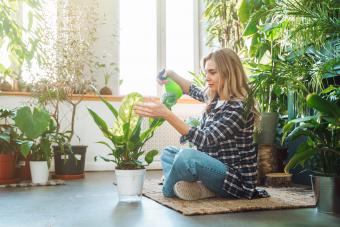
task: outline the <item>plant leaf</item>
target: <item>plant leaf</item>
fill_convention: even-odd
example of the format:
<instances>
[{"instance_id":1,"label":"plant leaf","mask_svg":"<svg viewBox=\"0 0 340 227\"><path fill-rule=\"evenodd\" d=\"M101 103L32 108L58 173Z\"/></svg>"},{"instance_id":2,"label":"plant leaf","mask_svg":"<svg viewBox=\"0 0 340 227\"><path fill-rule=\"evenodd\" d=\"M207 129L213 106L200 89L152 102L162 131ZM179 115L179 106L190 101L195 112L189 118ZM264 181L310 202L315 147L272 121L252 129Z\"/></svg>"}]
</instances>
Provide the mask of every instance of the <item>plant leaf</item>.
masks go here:
<instances>
[{"instance_id":1,"label":"plant leaf","mask_svg":"<svg viewBox=\"0 0 340 227\"><path fill-rule=\"evenodd\" d=\"M152 150L148 152L147 153L145 156L145 160L148 165L152 163L155 156L159 153L158 150Z\"/></svg>"}]
</instances>

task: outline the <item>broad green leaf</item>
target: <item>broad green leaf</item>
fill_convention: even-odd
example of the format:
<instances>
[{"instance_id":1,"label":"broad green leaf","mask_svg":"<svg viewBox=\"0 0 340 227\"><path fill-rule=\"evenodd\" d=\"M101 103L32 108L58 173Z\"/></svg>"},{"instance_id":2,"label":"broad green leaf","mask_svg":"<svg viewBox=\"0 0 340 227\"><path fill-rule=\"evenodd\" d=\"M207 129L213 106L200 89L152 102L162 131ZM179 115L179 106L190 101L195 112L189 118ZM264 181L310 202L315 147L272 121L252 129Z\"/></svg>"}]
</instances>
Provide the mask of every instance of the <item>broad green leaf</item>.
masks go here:
<instances>
[{"instance_id":1,"label":"broad green leaf","mask_svg":"<svg viewBox=\"0 0 340 227\"><path fill-rule=\"evenodd\" d=\"M137 123L138 119L138 115L134 113L133 108L133 106L137 103L143 102L143 98L139 93L135 92L128 94L122 101L122 103L119 109L119 116L123 123L131 122L130 123L130 127L133 128Z\"/></svg>"},{"instance_id":2,"label":"broad green leaf","mask_svg":"<svg viewBox=\"0 0 340 227\"><path fill-rule=\"evenodd\" d=\"M256 33L257 31L257 26L258 20L254 19L256 18L251 18L247 25L246 25L245 29L243 33L243 36L250 36Z\"/></svg>"},{"instance_id":3,"label":"broad green leaf","mask_svg":"<svg viewBox=\"0 0 340 227\"><path fill-rule=\"evenodd\" d=\"M88 108L88 110L94 121L99 128L106 137L110 138L110 133L107 126L106 122L96 113L92 110Z\"/></svg>"},{"instance_id":4,"label":"broad green leaf","mask_svg":"<svg viewBox=\"0 0 340 227\"><path fill-rule=\"evenodd\" d=\"M147 153L145 156L145 160L148 165L152 163L154 158L159 152L156 150L152 150L148 152Z\"/></svg>"},{"instance_id":5,"label":"broad green leaf","mask_svg":"<svg viewBox=\"0 0 340 227\"><path fill-rule=\"evenodd\" d=\"M309 94L306 99L308 107L314 108L323 114L328 115L326 116L331 117L333 118L340 123L340 107L334 103L331 102L326 99L325 99L314 93L313 94Z\"/></svg>"},{"instance_id":6,"label":"broad green leaf","mask_svg":"<svg viewBox=\"0 0 340 227\"><path fill-rule=\"evenodd\" d=\"M14 119L16 125L29 139L33 140L37 138L42 135L45 131L47 131L50 121L50 117L49 113L45 110L44 109L34 108L33 115L30 108L26 106L17 110L17 113L15 118Z\"/></svg>"},{"instance_id":7,"label":"broad green leaf","mask_svg":"<svg viewBox=\"0 0 340 227\"><path fill-rule=\"evenodd\" d=\"M20 151L22 155L26 158L30 152L33 145L33 142L31 141L22 141L20 147Z\"/></svg>"},{"instance_id":8,"label":"broad green leaf","mask_svg":"<svg viewBox=\"0 0 340 227\"><path fill-rule=\"evenodd\" d=\"M288 174L290 169L295 167L300 164L302 164L307 160L311 158L316 152L314 147L310 147L305 143L304 143L299 146L297 151L296 152L289 161L285 167L284 171Z\"/></svg>"},{"instance_id":9,"label":"broad green leaf","mask_svg":"<svg viewBox=\"0 0 340 227\"><path fill-rule=\"evenodd\" d=\"M244 24L249 20L251 14L252 6L252 1L246 0L241 0L240 7L239 5L238 11L238 15L241 23Z\"/></svg>"}]
</instances>

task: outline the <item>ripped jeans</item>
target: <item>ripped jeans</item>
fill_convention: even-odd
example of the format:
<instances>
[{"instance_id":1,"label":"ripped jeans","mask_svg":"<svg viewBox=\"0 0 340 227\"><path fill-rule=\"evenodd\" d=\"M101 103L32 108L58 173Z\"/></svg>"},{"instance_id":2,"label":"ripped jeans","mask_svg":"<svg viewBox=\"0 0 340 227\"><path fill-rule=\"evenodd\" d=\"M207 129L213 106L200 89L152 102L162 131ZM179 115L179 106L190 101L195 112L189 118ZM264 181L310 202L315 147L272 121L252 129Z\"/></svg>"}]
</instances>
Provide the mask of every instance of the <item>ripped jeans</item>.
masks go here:
<instances>
[{"instance_id":1,"label":"ripped jeans","mask_svg":"<svg viewBox=\"0 0 340 227\"><path fill-rule=\"evenodd\" d=\"M161 163L163 168L163 172L165 179L162 190L165 197L174 197L175 195L173 190L173 186L179 181L190 181L188 182L200 181L211 191L215 193L218 196L227 198L231 197L223 190L224 179L226 175L227 170L227 166L218 160L204 153L194 149L188 148L181 149L176 147L171 146L164 149L161 158Z\"/></svg>"}]
</instances>

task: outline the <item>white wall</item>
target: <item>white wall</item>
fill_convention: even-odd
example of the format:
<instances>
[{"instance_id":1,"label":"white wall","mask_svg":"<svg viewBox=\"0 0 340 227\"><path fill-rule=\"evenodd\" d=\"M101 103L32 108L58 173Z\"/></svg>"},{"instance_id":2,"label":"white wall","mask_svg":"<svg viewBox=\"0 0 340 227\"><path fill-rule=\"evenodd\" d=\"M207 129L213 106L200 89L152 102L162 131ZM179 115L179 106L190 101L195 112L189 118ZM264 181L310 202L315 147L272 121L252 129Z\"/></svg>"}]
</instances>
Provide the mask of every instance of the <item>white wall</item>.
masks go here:
<instances>
[{"instance_id":1,"label":"white wall","mask_svg":"<svg viewBox=\"0 0 340 227\"><path fill-rule=\"evenodd\" d=\"M74 145L80 144L88 146L85 169L87 171L113 170L114 166L113 163L107 163L100 159L96 162L93 160L96 155L105 155L110 152L104 145L94 143L97 141L105 140L100 131L90 117L87 108L91 108L108 122L113 122L113 118L111 114L104 104L99 101L83 101L79 106L76 116L76 120L75 131L76 135L80 137L80 142L74 137L72 143ZM153 138L149 140L145 146L145 150L157 149L160 151L165 147L171 145L180 146L179 141L180 135L171 127L167 123L162 125L155 134ZM177 104L173 109L174 113L183 118L195 115L200 115L203 109L204 105L196 104ZM29 103L33 101L32 98L23 96L0 96L0 108L7 108L9 109L21 106ZM149 167L158 169L160 168L159 157L157 157L155 162ZM118 102L111 102L115 107L119 107L120 103ZM68 109L63 105L63 112ZM64 123L69 122L66 117ZM51 170L53 170L53 165Z\"/></svg>"}]
</instances>

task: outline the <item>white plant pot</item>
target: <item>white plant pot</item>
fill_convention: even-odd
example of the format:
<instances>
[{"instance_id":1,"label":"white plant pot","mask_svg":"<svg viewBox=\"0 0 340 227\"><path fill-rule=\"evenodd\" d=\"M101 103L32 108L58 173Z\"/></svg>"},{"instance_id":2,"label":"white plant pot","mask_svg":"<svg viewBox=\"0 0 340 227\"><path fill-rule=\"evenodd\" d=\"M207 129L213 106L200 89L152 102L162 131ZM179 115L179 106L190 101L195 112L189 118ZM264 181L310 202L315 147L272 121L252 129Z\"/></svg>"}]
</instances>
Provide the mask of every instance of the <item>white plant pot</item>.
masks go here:
<instances>
[{"instance_id":1,"label":"white plant pot","mask_svg":"<svg viewBox=\"0 0 340 227\"><path fill-rule=\"evenodd\" d=\"M141 200L144 180L145 174L146 169L130 170L119 170L115 170L116 177L119 196L119 201L124 202L137 202Z\"/></svg>"},{"instance_id":2,"label":"white plant pot","mask_svg":"<svg viewBox=\"0 0 340 227\"><path fill-rule=\"evenodd\" d=\"M48 180L49 176L49 171L47 161L30 161L30 168L32 180L32 183L37 184L46 184Z\"/></svg>"}]
</instances>

